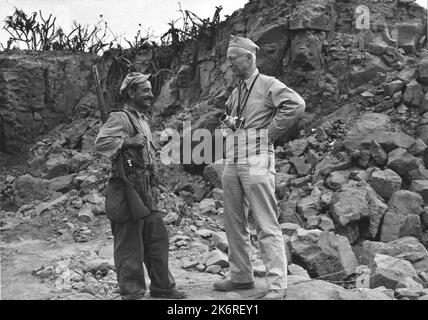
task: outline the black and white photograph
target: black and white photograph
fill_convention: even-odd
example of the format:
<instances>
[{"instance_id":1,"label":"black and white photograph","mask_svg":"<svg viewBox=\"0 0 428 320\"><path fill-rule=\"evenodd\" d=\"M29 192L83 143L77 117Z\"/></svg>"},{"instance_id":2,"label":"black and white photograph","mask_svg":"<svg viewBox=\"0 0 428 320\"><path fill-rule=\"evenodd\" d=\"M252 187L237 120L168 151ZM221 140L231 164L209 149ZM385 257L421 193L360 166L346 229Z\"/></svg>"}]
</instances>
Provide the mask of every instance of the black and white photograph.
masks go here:
<instances>
[{"instance_id":1,"label":"black and white photograph","mask_svg":"<svg viewBox=\"0 0 428 320\"><path fill-rule=\"evenodd\" d=\"M52 301L141 301L162 319L217 317L258 318L284 310L294 301L381 300L428 300L428 1L420 0L55 0L0 0L0 202L1 300Z\"/></svg>"}]
</instances>

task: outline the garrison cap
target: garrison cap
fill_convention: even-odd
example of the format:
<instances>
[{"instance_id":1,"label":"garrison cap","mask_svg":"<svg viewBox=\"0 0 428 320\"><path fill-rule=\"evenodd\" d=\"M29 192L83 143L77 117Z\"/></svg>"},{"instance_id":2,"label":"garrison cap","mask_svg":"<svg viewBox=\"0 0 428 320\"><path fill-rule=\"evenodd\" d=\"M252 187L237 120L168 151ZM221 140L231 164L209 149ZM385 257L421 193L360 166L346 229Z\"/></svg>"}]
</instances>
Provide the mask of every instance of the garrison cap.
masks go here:
<instances>
[{"instance_id":1,"label":"garrison cap","mask_svg":"<svg viewBox=\"0 0 428 320\"><path fill-rule=\"evenodd\" d=\"M229 44L229 48L235 47L239 48L244 49L252 53L256 54L259 48L253 41L249 39L244 37L231 35Z\"/></svg>"}]
</instances>

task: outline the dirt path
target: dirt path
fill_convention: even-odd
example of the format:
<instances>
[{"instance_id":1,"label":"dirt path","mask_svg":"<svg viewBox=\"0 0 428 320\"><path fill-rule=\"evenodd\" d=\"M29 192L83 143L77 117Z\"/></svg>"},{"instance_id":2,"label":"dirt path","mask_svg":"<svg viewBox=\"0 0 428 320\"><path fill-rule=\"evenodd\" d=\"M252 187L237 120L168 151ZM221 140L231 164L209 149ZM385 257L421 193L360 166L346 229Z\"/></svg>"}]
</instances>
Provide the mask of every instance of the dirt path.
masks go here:
<instances>
[{"instance_id":1,"label":"dirt path","mask_svg":"<svg viewBox=\"0 0 428 320\"><path fill-rule=\"evenodd\" d=\"M71 240L66 241L58 240L48 242L43 240L27 240L1 245L1 299L32 299L64 299L78 297L75 292L61 292L55 289L54 280L42 280L31 273L42 266L48 266L64 257L76 256L83 251L95 251L112 245L112 240L95 240L84 243L77 243ZM255 289L246 291L239 296L235 294L226 294L212 290L213 283L223 277L219 275L182 269L180 260L176 258L176 254L172 251L170 260L171 270L175 277L178 286L188 293L187 299L210 300L232 299L236 298L245 299L254 299L258 292L264 289L264 283L263 279L257 279ZM119 299L118 294L102 297L106 299Z\"/></svg>"},{"instance_id":2,"label":"dirt path","mask_svg":"<svg viewBox=\"0 0 428 320\"><path fill-rule=\"evenodd\" d=\"M66 229L54 232L58 226L53 221L53 216L45 216L50 223L35 219L26 220L14 218L9 219L10 229L0 231L1 277L1 299L34 300L54 300L85 299L120 300L113 258L113 239L108 221L104 216L99 216L89 224L90 234L87 242L78 242L81 237ZM222 269L215 274L198 270L197 264L203 263L203 257L208 251L213 242L192 232L187 226L175 227L168 225L170 236L170 269L175 278L178 287L188 293L186 300L255 300L267 289L264 277L255 276L255 289L226 293L213 290L213 283L225 277L228 269ZM392 298L380 289L347 289L337 284L307 277L301 274L294 268L294 273L289 271L288 280L287 300L342 300L367 299L379 300ZM215 228L219 221L213 220L203 226ZM263 274L259 269L256 275ZM150 282L146 277L147 288ZM146 299L152 299L146 293Z\"/></svg>"},{"instance_id":3,"label":"dirt path","mask_svg":"<svg viewBox=\"0 0 428 320\"><path fill-rule=\"evenodd\" d=\"M2 288L1 299L53 299L61 293L55 291L52 281L44 281L32 275L32 271L44 266L48 266L59 259L60 256L74 255L83 250L91 250L102 244L102 241L94 241L85 243L65 242L49 242L42 240L25 240L21 242L14 242L1 245L1 286Z\"/></svg>"}]
</instances>

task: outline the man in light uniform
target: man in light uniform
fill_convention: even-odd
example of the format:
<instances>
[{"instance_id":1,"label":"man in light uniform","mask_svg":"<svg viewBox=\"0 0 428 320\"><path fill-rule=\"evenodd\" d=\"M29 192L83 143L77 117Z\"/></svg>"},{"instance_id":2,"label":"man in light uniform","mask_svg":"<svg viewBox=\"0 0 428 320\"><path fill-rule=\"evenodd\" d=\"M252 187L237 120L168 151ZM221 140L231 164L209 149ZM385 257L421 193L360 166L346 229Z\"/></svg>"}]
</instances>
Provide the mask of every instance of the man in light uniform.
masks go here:
<instances>
[{"instance_id":1,"label":"man in light uniform","mask_svg":"<svg viewBox=\"0 0 428 320\"><path fill-rule=\"evenodd\" d=\"M235 129L232 135L245 140L226 139L226 165L223 175L224 221L229 247L229 258L231 279L220 281L214 284L214 290L225 291L250 289L254 287L254 279L251 258L251 246L247 210L245 210L245 201L247 201L252 212L257 232L261 256L266 267L266 277L268 284L268 289L263 299L283 299L287 286L287 263L282 233L278 220L278 212L275 194L275 162L273 142L279 137L285 134L304 115L305 103L301 96L274 77L260 74L256 66L257 45L248 38L231 36L227 54L227 59L235 76L239 79L238 85L234 90L226 103L227 113L233 117L243 117L243 125ZM252 139L254 134L258 135L258 139Z\"/></svg>"}]
</instances>

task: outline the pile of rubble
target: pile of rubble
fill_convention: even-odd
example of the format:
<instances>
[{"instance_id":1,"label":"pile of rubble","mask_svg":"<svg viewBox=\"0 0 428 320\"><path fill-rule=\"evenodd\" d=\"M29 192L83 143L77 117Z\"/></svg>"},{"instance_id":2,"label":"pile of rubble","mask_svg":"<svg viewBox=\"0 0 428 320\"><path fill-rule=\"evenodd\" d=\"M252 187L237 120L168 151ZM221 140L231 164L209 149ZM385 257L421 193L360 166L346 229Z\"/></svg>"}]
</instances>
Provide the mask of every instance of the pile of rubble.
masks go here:
<instances>
[{"instance_id":1,"label":"pile of rubble","mask_svg":"<svg viewBox=\"0 0 428 320\"><path fill-rule=\"evenodd\" d=\"M81 293L90 295L92 298L112 299L118 296L118 291L117 276L114 270L113 251L113 246L105 246L100 248L97 252L91 251L82 251L77 255L61 257L58 261L48 266L43 266L33 271L33 275L43 281L52 281L54 284L54 290L60 294L69 293Z\"/></svg>"},{"instance_id":2,"label":"pile of rubble","mask_svg":"<svg viewBox=\"0 0 428 320\"><path fill-rule=\"evenodd\" d=\"M45 225L45 219L49 221L48 229L41 233L39 237L53 237L68 233L77 241L88 241L94 233L85 225L104 215L104 197L101 192L105 186L105 178L109 165L107 161L95 155L92 151L92 142L101 122L94 119L83 119L74 121L70 124L61 125L57 127L40 141L34 144L30 151L32 156L29 161L27 173L20 176L6 176L2 181L5 186L1 188L2 197L9 203L13 203L16 212L3 212L4 220L20 218L22 223L37 224Z\"/></svg>"}]
</instances>

